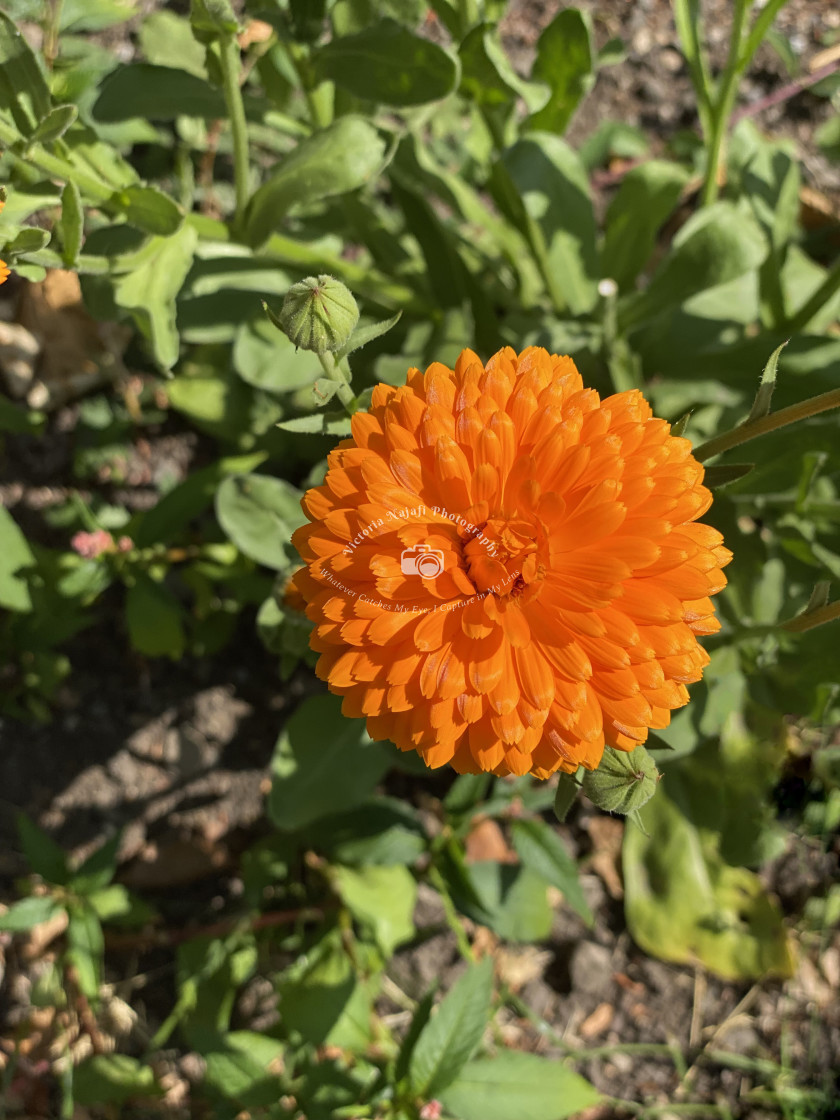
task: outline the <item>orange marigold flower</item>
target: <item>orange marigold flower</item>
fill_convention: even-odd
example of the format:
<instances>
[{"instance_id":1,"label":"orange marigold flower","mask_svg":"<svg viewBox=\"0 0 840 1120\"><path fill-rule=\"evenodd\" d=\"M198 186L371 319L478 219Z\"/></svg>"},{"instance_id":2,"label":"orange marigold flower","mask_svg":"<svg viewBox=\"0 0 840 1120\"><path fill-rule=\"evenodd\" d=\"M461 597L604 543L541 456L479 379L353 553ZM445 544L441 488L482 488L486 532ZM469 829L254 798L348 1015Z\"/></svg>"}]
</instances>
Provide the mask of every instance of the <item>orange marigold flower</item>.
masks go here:
<instances>
[{"instance_id":1,"label":"orange marigold flower","mask_svg":"<svg viewBox=\"0 0 840 1120\"><path fill-rule=\"evenodd\" d=\"M4 283L7 279L10 274L10 271L4 260L0 260L0 284Z\"/></svg>"},{"instance_id":2,"label":"orange marigold flower","mask_svg":"<svg viewBox=\"0 0 840 1120\"><path fill-rule=\"evenodd\" d=\"M696 637L719 630L710 596L726 586L721 569L732 558L717 530L696 522L712 502L688 440L674 437L637 390L601 398L584 384L572 360L533 347L518 355L508 347L484 365L472 351L463 351L453 371L439 363L409 373L405 387L376 386L369 411L352 416L352 436L330 453L324 484L307 492L302 503L309 520L292 538L306 564L293 579L315 624L311 646L321 654L316 672L343 701L345 715L366 718L370 735L418 752L431 768L449 763L460 772L548 776L555 771L597 767L605 746L631 751L689 700L686 684L698 680L709 659Z\"/></svg>"}]
</instances>

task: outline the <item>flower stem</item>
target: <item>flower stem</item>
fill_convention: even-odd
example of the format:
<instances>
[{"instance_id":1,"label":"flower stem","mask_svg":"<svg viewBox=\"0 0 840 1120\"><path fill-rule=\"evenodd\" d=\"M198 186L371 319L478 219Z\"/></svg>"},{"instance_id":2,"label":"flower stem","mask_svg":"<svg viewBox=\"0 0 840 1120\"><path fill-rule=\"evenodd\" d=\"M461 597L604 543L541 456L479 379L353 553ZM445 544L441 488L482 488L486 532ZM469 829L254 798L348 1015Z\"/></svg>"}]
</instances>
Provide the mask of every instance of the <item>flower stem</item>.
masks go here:
<instances>
[{"instance_id":1,"label":"flower stem","mask_svg":"<svg viewBox=\"0 0 840 1120\"><path fill-rule=\"evenodd\" d=\"M231 129L233 144L234 178L236 203L235 226L240 227L249 197L249 155L247 125L239 78L241 66L240 48L235 33L228 33L219 39L219 46L223 83L223 91Z\"/></svg>"},{"instance_id":2,"label":"flower stem","mask_svg":"<svg viewBox=\"0 0 840 1120\"><path fill-rule=\"evenodd\" d=\"M795 633L802 633L829 622L840 619L840 599L815 610L809 611L780 624L782 629Z\"/></svg>"},{"instance_id":3,"label":"flower stem","mask_svg":"<svg viewBox=\"0 0 840 1120\"><path fill-rule=\"evenodd\" d=\"M796 422L840 406L840 389L834 389L748 423L743 424L705 442L693 451L694 457L702 462L732 448Z\"/></svg>"},{"instance_id":4,"label":"flower stem","mask_svg":"<svg viewBox=\"0 0 840 1120\"><path fill-rule=\"evenodd\" d=\"M720 83L717 96L713 99L710 116L710 132L707 137L707 163L702 193L702 205L711 205L718 198L720 165L724 155L725 138L737 90L738 81L746 64L743 60L741 47L744 25L751 0L736 0L727 61Z\"/></svg>"},{"instance_id":5,"label":"flower stem","mask_svg":"<svg viewBox=\"0 0 840 1120\"><path fill-rule=\"evenodd\" d=\"M350 383L347 369L342 367L341 363L337 362L332 353L324 350L317 355L327 378L338 385L336 394L349 413L353 411L352 405L355 399Z\"/></svg>"}]
</instances>

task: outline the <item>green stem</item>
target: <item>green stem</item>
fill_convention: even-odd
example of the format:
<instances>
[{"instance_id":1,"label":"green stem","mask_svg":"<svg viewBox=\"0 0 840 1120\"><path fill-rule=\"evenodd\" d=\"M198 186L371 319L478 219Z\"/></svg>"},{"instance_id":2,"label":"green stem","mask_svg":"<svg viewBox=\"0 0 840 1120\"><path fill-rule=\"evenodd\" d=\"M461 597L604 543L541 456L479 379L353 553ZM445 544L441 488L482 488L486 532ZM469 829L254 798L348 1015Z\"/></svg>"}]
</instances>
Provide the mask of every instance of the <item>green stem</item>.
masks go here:
<instances>
[{"instance_id":1,"label":"green stem","mask_svg":"<svg viewBox=\"0 0 840 1120\"><path fill-rule=\"evenodd\" d=\"M795 334L804 331L812 320L829 300L840 290L840 260L838 260L819 287L800 309L785 325L785 332Z\"/></svg>"},{"instance_id":2,"label":"green stem","mask_svg":"<svg viewBox=\"0 0 840 1120\"><path fill-rule=\"evenodd\" d=\"M788 0L769 0L759 14L746 39L742 54L742 71L747 67L756 51L761 44L767 32L777 16Z\"/></svg>"},{"instance_id":3,"label":"green stem","mask_svg":"<svg viewBox=\"0 0 840 1120\"><path fill-rule=\"evenodd\" d=\"M340 363L336 361L332 353L326 351L317 355L328 379L336 383L338 387L336 394L349 413L353 411L353 403L355 399L347 373Z\"/></svg>"},{"instance_id":4,"label":"green stem","mask_svg":"<svg viewBox=\"0 0 840 1120\"><path fill-rule=\"evenodd\" d=\"M47 152L41 144L35 144L28 148L25 159L10 149L7 154L23 166L35 164L50 176L66 182L72 179L83 193L95 202L104 203L111 199L115 189L66 160ZM0 144L8 149L21 142L21 138L17 131L0 120Z\"/></svg>"},{"instance_id":5,"label":"green stem","mask_svg":"<svg viewBox=\"0 0 840 1120\"><path fill-rule=\"evenodd\" d=\"M834 389L751 422L743 424L730 431L706 441L693 451L694 457L702 462L750 440L831 409L840 407L840 389Z\"/></svg>"},{"instance_id":6,"label":"green stem","mask_svg":"<svg viewBox=\"0 0 840 1120\"><path fill-rule=\"evenodd\" d=\"M476 958L444 878L434 864L431 864L427 872L428 879L440 895L444 910L447 923L455 936L460 954L467 962L474 963Z\"/></svg>"},{"instance_id":7,"label":"green stem","mask_svg":"<svg viewBox=\"0 0 840 1120\"><path fill-rule=\"evenodd\" d=\"M223 91L231 129L233 144L234 178L236 202L235 224L238 228L242 223L249 196L249 151L247 125L240 83L241 56L238 42L234 33L228 33L220 39L219 45L223 84Z\"/></svg>"},{"instance_id":8,"label":"green stem","mask_svg":"<svg viewBox=\"0 0 840 1120\"><path fill-rule=\"evenodd\" d=\"M829 622L840 619L840 599L815 610L804 613L781 624L781 628L793 633L802 633Z\"/></svg>"},{"instance_id":9,"label":"green stem","mask_svg":"<svg viewBox=\"0 0 840 1120\"><path fill-rule=\"evenodd\" d=\"M710 205L716 201L719 191L718 176L724 153L724 143L737 90L738 81L743 71L742 36L750 0L736 0L727 61L720 83L718 94L712 106L711 117L711 131L707 138L707 164L702 193L702 205Z\"/></svg>"},{"instance_id":10,"label":"green stem","mask_svg":"<svg viewBox=\"0 0 840 1120\"><path fill-rule=\"evenodd\" d=\"M698 111L704 137L708 137L711 128L712 108L710 91L712 85L706 61L700 41L700 24L699 17L693 18L689 0L673 0L674 18L683 53L686 60L698 103Z\"/></svg>"}]
</instances>

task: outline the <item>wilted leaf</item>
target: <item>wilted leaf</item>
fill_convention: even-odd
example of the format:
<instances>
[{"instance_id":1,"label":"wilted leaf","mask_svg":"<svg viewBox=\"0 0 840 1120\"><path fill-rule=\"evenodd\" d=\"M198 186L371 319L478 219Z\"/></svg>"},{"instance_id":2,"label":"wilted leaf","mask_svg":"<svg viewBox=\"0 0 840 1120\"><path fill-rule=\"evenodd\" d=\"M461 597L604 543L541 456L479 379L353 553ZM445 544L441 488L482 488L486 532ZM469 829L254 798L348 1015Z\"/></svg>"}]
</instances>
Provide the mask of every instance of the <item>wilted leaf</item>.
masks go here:
<instances>
[{"instance_id":1,"label":"wilted leaf","mask_svg":"<svg viewBox=\"0 0 840 1120\"><path fill-rule=\"evenodd\" d=\"M699 961L709 969L729 980L759 979L768 975L791 976L794 962L780 911L764 890L756 875L744 868L725 865L717 849L718 841L715 832L696 828L663 790L639 811L647 836L638 827L625 829L623 860L626 918L632 937L643 950L661 958L683 964Z\"/></svg>"}]
</instances>

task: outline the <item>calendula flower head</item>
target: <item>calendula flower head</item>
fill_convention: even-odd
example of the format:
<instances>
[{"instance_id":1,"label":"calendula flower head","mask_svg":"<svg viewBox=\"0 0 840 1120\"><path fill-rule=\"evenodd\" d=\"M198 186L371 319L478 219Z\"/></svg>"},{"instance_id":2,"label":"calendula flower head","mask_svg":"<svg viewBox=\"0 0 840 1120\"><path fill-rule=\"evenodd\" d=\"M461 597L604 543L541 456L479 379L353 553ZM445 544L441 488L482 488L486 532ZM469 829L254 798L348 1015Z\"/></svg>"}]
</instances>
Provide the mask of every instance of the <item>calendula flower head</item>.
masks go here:
<instances>
[{"instance_id":1,"label":"calendula flower head","mask_svg":"<svg viewBox=\"0 0 840 1120\"><path fill-rule=\"evenodd\" d=\"M604 398L584 386L573 361L532 347L518 355L508 347L483 364L472 351L463 351L453 371L440 363L409 371L405 387L376 386L369 411L352 416L352 436L331 452L324 484L307 492L302 503L309 520L292 538L306 564L293 579L315 624L311 644L320 654L316 672L343 701L345 715L366 717L369 735L418 752L431 768L450 763L458 772L547 775L597 767L606 745L628 752L645 741L650 728L665 728L710 659L696 638L719 630L710 597L727 583L721 569L732 558L716 529L696 522L712 502L688 440L672 436L667 422L655 418L640 392L632 390Z\"/></svg>"}]
</instances>

